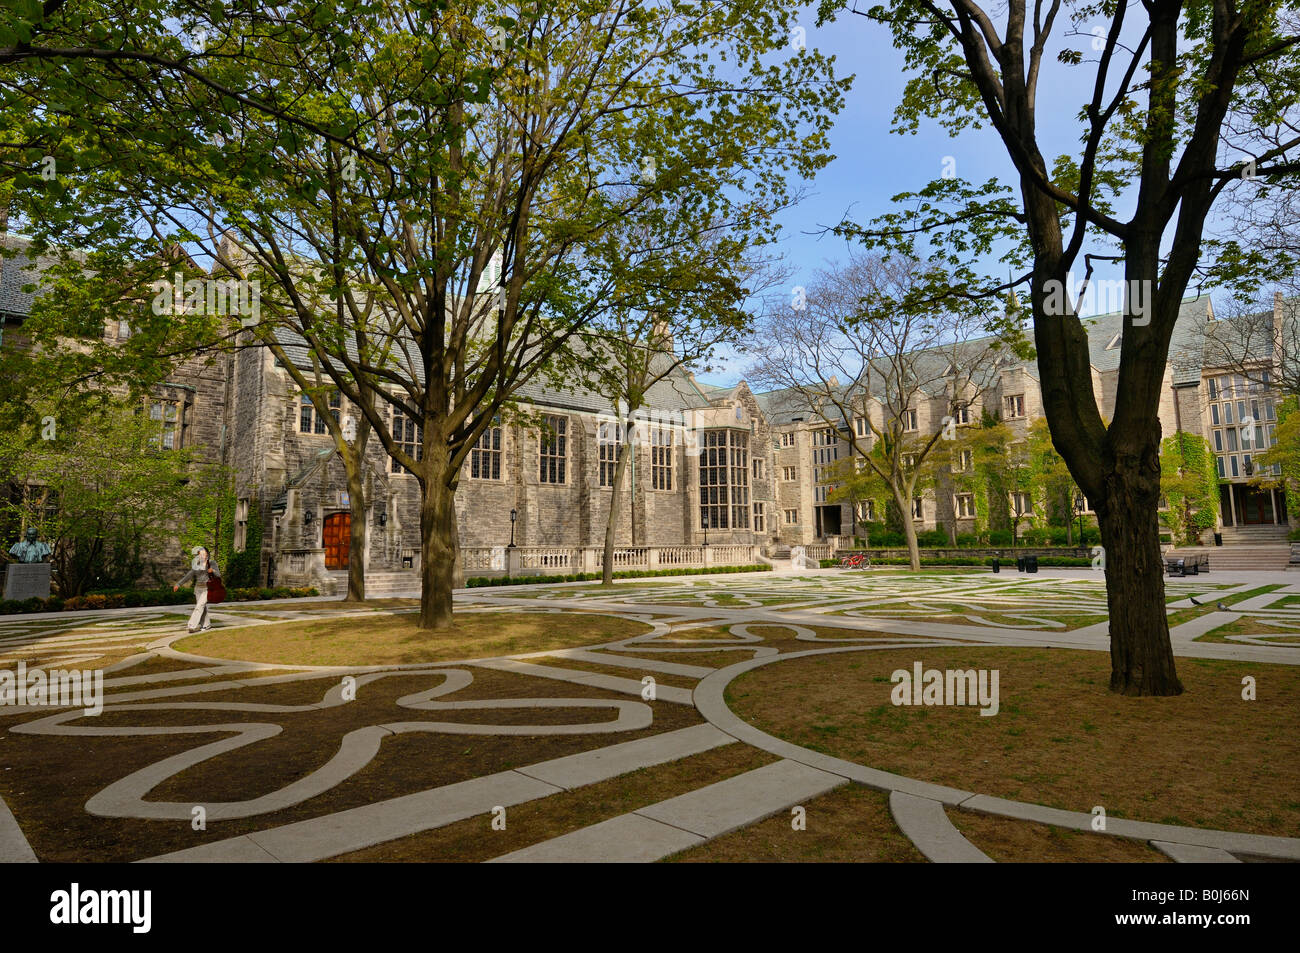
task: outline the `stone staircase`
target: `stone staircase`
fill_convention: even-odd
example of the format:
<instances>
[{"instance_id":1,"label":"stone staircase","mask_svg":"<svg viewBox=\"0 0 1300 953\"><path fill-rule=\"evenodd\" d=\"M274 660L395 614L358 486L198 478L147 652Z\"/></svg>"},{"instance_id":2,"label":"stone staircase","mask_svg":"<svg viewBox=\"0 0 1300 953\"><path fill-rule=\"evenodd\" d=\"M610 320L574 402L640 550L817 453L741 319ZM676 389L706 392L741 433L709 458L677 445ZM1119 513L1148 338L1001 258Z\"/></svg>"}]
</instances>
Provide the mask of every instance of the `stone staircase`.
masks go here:
<instances>
[{"instance_id":1,"label":"stone staircase","mask_svg":"<svg viewBox=\"0 0 1300 953\"><path fill-rule=\"evenodd\" d=\"M1291 528L1284 524L1273 525L1225 527L1221 530L1224 546L1243 545L1267 545L1287 542L1288 534Z\"/></svg>"},{"instance_id":2,"label":"stone staircase","mask_svg":"<svg viewBox=\"0 0 1300 953\"><path fill-rule=\"evenodd\" d=\"M402 571L374 571L366 574L366 599L379 598L386 598L399 594L419 593L420 585L419 573L414 570ZM327 573L333 587L329 594L341 596L345 594L347 589L347 572L343 570L332 570Z\"/></svg>"},{"instance_id":3,"label":"stone staircase","mask_svg":"<svg viewBox=\"0 0 1300 953\"><path fill-rule=\"evenodd\" d=\"M1291 544L1286 540L1290 527L1267 525L1261 526L1227 527L1222 528L1223 546L1203 546L1179 548L1170 551L1168 555L1207 555L1210 561L1210 571L1257 570L1275 571L1287 569L1291 558Z\"/></svg>"}]
</instances>

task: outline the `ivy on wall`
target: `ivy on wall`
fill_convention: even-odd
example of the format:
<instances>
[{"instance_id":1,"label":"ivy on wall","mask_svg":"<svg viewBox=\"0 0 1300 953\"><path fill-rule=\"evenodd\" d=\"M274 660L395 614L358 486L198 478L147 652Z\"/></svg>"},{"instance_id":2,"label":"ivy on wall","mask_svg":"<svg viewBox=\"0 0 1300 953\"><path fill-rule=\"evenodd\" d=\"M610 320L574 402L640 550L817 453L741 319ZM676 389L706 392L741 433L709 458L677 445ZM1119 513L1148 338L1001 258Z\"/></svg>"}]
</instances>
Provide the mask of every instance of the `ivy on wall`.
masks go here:
<instances>
[{"instance_id":1,"label":"ivy on wall","mask_svg":"<svg viewBox=\"0 0 1300 953\"><path fill-rule=\"evenodd\" d=\"M1178 543L1195 543L1204 531L1216 526L1219 503L1218 479L1212 448L1201 435L1180 432L1163 439L1161 446L1161 490L1168 503L1168 508L1160 513L1161 521Z\"/></svg>"}]
</instances>

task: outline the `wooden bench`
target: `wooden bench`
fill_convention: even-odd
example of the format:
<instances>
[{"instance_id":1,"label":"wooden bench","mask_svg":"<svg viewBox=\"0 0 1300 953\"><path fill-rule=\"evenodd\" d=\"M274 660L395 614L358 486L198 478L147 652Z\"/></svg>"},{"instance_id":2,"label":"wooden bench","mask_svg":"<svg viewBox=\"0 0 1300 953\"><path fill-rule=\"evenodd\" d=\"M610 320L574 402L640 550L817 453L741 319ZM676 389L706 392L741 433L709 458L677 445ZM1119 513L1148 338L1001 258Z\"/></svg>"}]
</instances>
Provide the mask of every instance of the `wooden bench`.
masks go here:
<instances>
[{"instance_id":1,"label":"wooden bench","mask_svg":"<svg viewBox=\"0 0 1300 953\"><path fill-rule=\"evenodd\" d=\"M1210 573L1209 556L1205 554L1194 554L1182 556L1167 556L1165 560L1167 574L1177 576L1196 575L1202 572Z\"/></svg>"}]
</instances>

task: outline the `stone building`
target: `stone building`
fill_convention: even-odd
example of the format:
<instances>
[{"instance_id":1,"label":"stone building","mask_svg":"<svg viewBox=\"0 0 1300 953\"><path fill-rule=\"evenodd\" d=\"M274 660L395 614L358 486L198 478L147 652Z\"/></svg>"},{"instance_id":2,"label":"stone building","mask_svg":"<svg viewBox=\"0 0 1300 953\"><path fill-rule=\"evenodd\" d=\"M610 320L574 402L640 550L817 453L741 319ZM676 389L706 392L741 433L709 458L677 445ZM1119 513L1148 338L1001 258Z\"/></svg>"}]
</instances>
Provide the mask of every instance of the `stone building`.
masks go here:
<instances>
[{"instance_id":1,"label":"stone building","mask_svg":"<svg viewBox=\"0 0 1300 953\"><path fill-rule=\"evenodd\" d=\"M630 439L634 450L623 491L616 545L638 547L747 545L770 551L852 535L855 515L849 503L829 499L836 487L830 468L848 454L847 434L860 420L827 422L790 392L753 393L743 380L730 387L706 386L682 368L655 385L633 434L623 434L608 400L578 388L560 389L532 382L480 441L467 460L457 499L461 546L467 550L501 547L595 547L603 544L617 446ZM147 409L163 430L163 447L195 446L236 472L236 549L248 543L250 523L260 522L260 576L267 583L295 583L346 570L351 520L344 468L315 409L269 350L253 346L235 353L188 361L155 388ZM1205 361L1206 330L1215 320L1208 296L1184 301L1166 372L1160 415L1163 432L1198 432L1212 442L1219 456L1223 527L1286 531L1286 505L1281 491L1259 491L1249 485L1253 463L1232 432L1246 410L1260 428L1253 447L1272 445L1276 398ZM371 436L364 470L368 531L367 575L410 572L419 561L419 486ZM988 364L957 423L973 424L987 408L1021 436L1043 411L1037 366L1008 356ZM1118 376L1121 315L1088 318L1095 391L1103 418L1111 415ZM965 532L975 525L968 504L941 483L912 502L916 527ZM13 259L0 263L0 317L5 335L19 328L34 296L20 290L32 275ZM906 408L908 432L933 434L951 412L951 395L940 382ZM308 367L306 349L285 338L286 355L301 367ZM331 409L342 421L357 413L335 394ZM392 424L413 445L418 431L413 420ZM885 403L868 399L860 411L881 420ZM126 326L105 329L106 335L129 335ZM882 519L884 514L859 511L858 519ZM180 552L158 555L175 562Z\"/></svg>"}]
</instances>

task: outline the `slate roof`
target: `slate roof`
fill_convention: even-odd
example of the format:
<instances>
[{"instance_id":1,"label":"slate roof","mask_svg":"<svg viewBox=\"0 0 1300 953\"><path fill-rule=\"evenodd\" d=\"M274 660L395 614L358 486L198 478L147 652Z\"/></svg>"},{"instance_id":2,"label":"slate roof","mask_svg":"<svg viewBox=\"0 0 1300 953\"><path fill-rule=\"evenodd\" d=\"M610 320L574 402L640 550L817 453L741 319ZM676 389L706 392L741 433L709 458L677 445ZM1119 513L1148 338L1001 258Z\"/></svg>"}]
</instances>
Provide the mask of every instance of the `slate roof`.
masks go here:
<instances>
[{"instance_id":1,"label":"slate roof","mask_svg":"<svg viewBox=\"0 0 1300 953\"><path fill-rule=\"evenodd\" d=\"M17 251L12 257L0 256L0 314L23 318L30 314L33 303L40 294L39 287L29 291L23 290L25 286L39 286L43 273L59 261L56 254L45 254L33 259L29 258L27 252L31 242L17 236L7 235L0 238L0 247Z\"/></svg>"},{"instance_id":2,"label":"slate roof","mask_svg":"<svg viewBox=\"0 0 1300 953\"><path fill-rule=\"evenodd\" d=\"M603 413L613 410L610 399L579 386L556 387L542 375L537 375L518 389L515 396L521 402L551 408L593 413ZM692 381L685 368L678 367L649 389L645 409L670 412L709 406L709 400L702 386ZM284 329L276 329L276 336L290 360L301 368L311 368L310 351L302 337ZM357 355L354 343L349 339L347 346L349 355L355 359Z\"/></svg>"},{"instance_id":3,"label":"slate roof","mask_svg":"<svg viewBox=\"0 0 1300 953\"><path fill-rule=\"evenodd\" d=\"M1170 344L1169 359L1171 377L1174 386L1199 383L1203 366L1204 338L1208 321L1209 295L1200 295L1182 300ZM1107 348L1123 328L1123 312L1113 312L1081 319L1089 336L1090 362L1099 373L1117 371L1120 363L1120 347Z\"/></svg>"}]
</instances>

